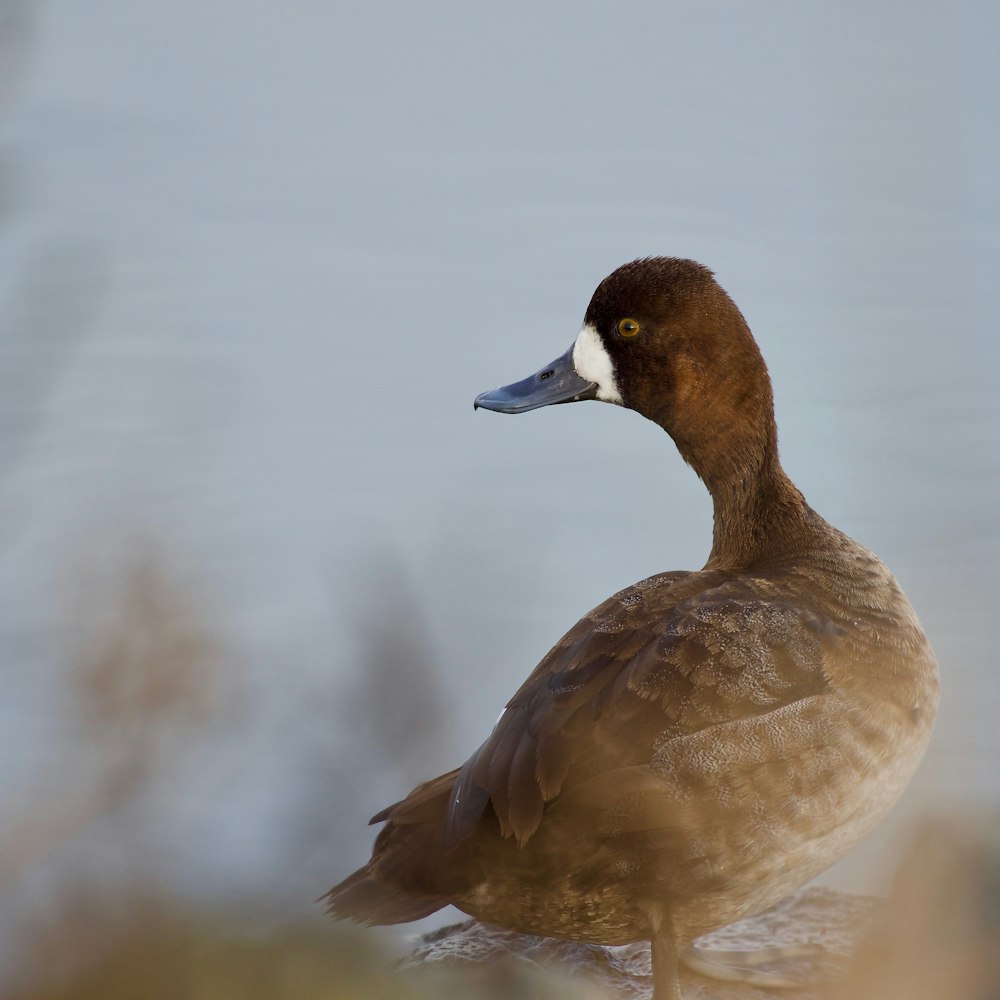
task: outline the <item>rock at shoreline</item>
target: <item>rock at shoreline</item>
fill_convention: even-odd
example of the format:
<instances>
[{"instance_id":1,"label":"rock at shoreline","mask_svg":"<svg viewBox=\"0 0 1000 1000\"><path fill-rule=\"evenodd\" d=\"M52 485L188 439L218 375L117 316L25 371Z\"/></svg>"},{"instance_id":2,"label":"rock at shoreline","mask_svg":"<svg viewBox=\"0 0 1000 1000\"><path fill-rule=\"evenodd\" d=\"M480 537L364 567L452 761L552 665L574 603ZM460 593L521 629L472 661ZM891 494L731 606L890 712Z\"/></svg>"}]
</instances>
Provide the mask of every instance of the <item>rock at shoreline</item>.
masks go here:
<instances>
[{"instance_id":1,"label":"rock at shoreline","mask_svg":"<svg viewBox=\"0 0 1000 1000\"><path fill-rule=\"evenodd\" d=\"M555 970L591 981L601 994L625 1000L649 1000L652 989L649 946L643 943L615 948L517 934L471 920L427 934L400 965L407 970L419 966L496 966L507 974L513 969L536 969ZM879 904L871 898L849 896L817 887L796 894L762 914L736 923L699 939L699 945L706 948L746 951L804 945L818 946L819 954L780 959L760 967L761 971L776 973L803 982L803 989L794 992L795 1000L819 1000L828 981L836 975L872 923ZM763 1000L780 994L741 983L722 983L682 970L682 987L686 998L702 1000Z\"/></svg>"}]
</instances>

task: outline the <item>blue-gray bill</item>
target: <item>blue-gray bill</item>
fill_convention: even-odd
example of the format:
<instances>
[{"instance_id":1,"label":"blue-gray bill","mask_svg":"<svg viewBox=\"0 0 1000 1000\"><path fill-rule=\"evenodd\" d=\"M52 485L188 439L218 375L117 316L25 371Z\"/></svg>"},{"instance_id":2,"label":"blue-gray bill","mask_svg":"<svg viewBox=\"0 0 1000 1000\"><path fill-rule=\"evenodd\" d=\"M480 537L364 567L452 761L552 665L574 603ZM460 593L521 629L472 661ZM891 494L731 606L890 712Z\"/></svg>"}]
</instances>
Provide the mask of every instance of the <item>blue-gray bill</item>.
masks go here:
<instances>
[{"instance_id":1,"label":"blue-gray bill","mask_svg":"<svg viewBox=\"0 0 1000 1000\"><path fill-rule=\"evenodd\" d=\"M483 408L503 413L520 413L548 405L596 398L597 385L577 375L573 362L573 347L571 346L563 355L531 376L518 382L482 393L475 399L474 408Z\"/></svg>"}]
</instances>

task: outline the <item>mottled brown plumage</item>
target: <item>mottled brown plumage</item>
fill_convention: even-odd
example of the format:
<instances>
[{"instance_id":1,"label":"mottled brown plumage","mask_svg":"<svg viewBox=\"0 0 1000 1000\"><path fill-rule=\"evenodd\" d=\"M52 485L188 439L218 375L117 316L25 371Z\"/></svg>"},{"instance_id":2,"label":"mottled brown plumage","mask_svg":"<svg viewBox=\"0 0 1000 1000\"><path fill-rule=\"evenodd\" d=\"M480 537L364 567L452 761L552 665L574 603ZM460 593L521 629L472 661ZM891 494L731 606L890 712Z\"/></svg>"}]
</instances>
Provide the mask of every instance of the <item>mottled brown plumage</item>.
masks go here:
<instances>
[{"instance_id":1,"label":"mottled brown plumage","mask_svg":"<svg viewBox=\"0 0 1000 1000\"><path fill-rule=\"evenodd\" d=\"M479 404L512 412L573 398L617 400L661 425L713 494L715 520L712 551L703 571L662 573L619 592L582 619L550 651L511 700L491 735L462 768L426 783L373 819L386 822L368 864L328 894L331 913L371 924L411 920L451 903L473 916L519 931L610 944L651 939L657 1000L678 997L677 956L698 935L769 906L826 868L874 826L906 786L929 737L937 700L937 669L932 652L904 594L879 559L811 510L779 465L770 383L763 360L740 312L706 269L691 261L657 257L624 265L603 281L591 300L568 374L569 355L525 382L480 397ZM638 323L639 334L616 332L625 316Z\"/></svg>"}]
</instances>

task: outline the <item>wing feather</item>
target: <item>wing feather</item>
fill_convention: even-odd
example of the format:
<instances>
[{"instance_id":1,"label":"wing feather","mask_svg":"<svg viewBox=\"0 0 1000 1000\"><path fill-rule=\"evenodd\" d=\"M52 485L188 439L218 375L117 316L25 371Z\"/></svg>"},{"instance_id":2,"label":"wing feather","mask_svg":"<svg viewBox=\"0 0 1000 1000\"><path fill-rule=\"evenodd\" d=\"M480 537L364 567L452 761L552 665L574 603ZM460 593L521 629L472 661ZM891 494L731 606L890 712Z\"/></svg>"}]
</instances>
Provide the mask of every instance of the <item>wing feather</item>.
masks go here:
<instances>
[{"instance_id":1,"label":"wing feather","mask_svg":"<svg viewBox=\"0 0 1000 1000\"><path fill-rule=\"evenodd\" d=\"M650 762L683 740L713 727L737 724L827 692L823 650L838 637L838 628L820 615L782 601L782 585L769 579L705 573L665 573L620 592L589 614L553 648L511 700L488 740L471 756L456 778L446 824L446 845L453 847L474 830L489 802L503 834L523 844L536 833L546 807L564 795L581 802L577 788L605 789L627 774L624 796L655 797L662 811L664 783L649 771ZM693 787L710 776L691 770Z\"/></svg>"}]
</instances>

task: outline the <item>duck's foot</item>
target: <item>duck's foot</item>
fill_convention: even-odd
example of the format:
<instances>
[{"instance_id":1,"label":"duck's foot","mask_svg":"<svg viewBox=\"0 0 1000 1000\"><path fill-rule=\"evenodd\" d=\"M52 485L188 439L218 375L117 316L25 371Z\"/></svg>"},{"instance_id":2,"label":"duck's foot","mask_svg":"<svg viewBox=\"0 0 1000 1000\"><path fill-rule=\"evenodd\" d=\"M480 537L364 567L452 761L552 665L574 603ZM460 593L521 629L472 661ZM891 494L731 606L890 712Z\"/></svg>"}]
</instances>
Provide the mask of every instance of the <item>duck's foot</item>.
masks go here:
<instances>
[{"instance_id":1,"label":"duck's foot","mask_svg":"<svg viewBox=\"0 0 1000 1000\"><path fill-rule=\"evenodd\" d=\"M739 950L709 949L689 945L680 952L679 960L685 967L702 976L725 982L741 982L751 986L772 989L801 989L805 984L801 981L778 974L759 971L757 967L774 962L805 957L813 957L824 954L822 946L803 944L743 951Z\"/></svg>"},{"instance_id":2,"label":"duck's foot","mask_svg":"<svg viewBox=\"0 0 1000 1000\"><path fill-rule=\"evenodd\" d=\"M651 942L651 954L653 985L652 1000L682 1000L678 974L678 954L676 946L672 939L663 935L656 935Z\"/></svg>"}]
</instances>

